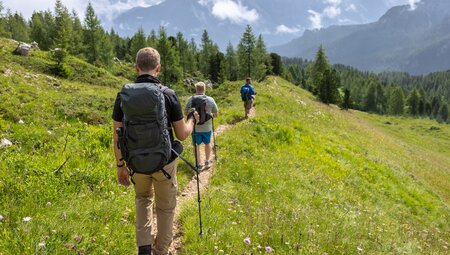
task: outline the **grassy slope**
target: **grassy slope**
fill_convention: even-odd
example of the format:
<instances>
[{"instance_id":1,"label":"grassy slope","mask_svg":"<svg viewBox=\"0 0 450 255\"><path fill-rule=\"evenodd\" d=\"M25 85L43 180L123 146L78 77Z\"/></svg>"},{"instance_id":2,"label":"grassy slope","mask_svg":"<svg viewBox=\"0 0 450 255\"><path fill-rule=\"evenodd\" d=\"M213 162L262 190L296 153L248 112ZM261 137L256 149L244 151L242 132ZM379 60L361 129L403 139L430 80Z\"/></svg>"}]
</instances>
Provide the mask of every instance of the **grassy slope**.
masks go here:
<instances>
[{"instance_id":1,"label":"grassy slope","mask_svg":"<svg viewBox=\"0 0 450 255\"><path fill-rule=\"evenodd\" d=\"M270 78L257 86L257 118L243 121L220 137L220 162L213 176L212 184L203 199L204 233L203 238L198 238L198 219L195 201L188 205L182 213L185 235L185 254L251 254L264 253L265 246L271 246L280 254L353 254L357 253L380 254L443 254L448 252L450 212L448 207L449 201L450 127L430 121L376 116L354 111L347 112L315 102L308 93L277 78ZM251 245L245 245L243 239L250 237ZM383 124L389 120L393 125Z\"/></svg>"},{"instance_id":2,"label":"grassy slope","mask_svg":"<svg viewBox=\"0 0 450 255\"><path fill-rule=\"evenodd\" d=\"M183 212L186 239L185 254L213 254L215 245L228 254L261 253L259 246L271 245L279 254L314 253L358 253L358 248L367 253L433 253L443 253L449 239L448 185L449 177L449 127L429 121L380 117L357 112L346 113L314 102L309 94L279 79L272 78L258 85L257 118L241 122L218 138L220 162L207 193L203 194L204 238L197 239L197 211L195 202L190 203ZM0 149L0 213L4 218L0 223L0 254L59 254L74 250L85 254L132 254L134 250L134 205L132 188L119 187L116 183L114 170L109 168L112 161L110 117L112 103L119 87L125 80L72 57L69 62L76 74L69 81L48 76L49 59L46 52L34 52L31 58L10 55L16 43L0 39L0 138L9 138L15 146ZM230 83L210 91L221 108L220 123L238 122L243 113L237 90L241 83ZM191 171L181 162L178 177L181 191L191 176ZM185 155L192 160L191 146L186 143ZM127 73L126 68L114 66L114 73ZM242 240L248 236L253 241L251 246L244 245ZM178 91L182 96L184 103L187 93ZM27 216L31 217L30 222L22 221ZM428 130L433 125L440 130ZM59 169L68 156L68 162ZM25 123L17 124L21 118ZM387 120L395 124L386 125Z\"/></svg>"}]
</instances>

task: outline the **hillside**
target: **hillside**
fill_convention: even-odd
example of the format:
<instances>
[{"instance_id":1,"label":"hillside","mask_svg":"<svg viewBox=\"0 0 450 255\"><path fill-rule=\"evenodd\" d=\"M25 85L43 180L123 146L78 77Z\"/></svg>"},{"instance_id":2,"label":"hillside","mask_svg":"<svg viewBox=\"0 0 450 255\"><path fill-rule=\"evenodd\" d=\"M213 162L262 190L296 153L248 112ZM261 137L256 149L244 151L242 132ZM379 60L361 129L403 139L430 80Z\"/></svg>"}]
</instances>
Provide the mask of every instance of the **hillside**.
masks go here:
<instances>
[{"instance_id":1,"label":"hillside","mask_svg":"<svg viewBox=\"0 0 450 255\"><path fill-rule=\"evenodd\" d=\"M307 253L333 254L372 253L444 254L448 251L450 190L447 184L450 180L450 127L427 120L384 117L354 111L346 112L315 102L309 93L277 77L271 77L255 85L258 92L256 118L242 120L242 105L237 90L242 82L224 83L210 92L219 104L221 114L217 124L235 124L218 138L220 159L213 174L210 186L203 195L204 236L198 239L197 203L193 201L182 208L181 219L184 235L182 254L215 254L222 250L228 254L263 253L267 245L280 254ZM35 51L29 58L11 55L16 42L1 40L0 59L0 139L8 139L13 145L0 147L0 254L63 254L73 252L84 254L134 254L134 197L132 188L118 187L112 163L110 115L114 98L124 79L72 57L67 64L78 72L67 80L49 75L48 68L52 63L45 51ZM178 178L181 193L193 173L180 161ZM184 154L192 161L191 148L187 141ZM242 241L250 236L250 246Z\"/></svg>"},{"instance_id":2,"label":"hillside","mask_svg":"<svg viewBox=\"0 0 450 255\"><path fill-rule=\"evenodd\" d=\"M293 40L287 44L271 49L284 56L305 58L312 59L320 44L323 45L332 63L338 63L352 66L362 70L378 72L389 71L402 71L414 74L423 74L450 69L449 33L450 23L450 2L445 0L422 0L415 9L411 10L409 6L401 6L393 7L376 22L362 25L334 26L325 29L312 31L306 31L302 37Z\"/></svg>"}]
</instances>

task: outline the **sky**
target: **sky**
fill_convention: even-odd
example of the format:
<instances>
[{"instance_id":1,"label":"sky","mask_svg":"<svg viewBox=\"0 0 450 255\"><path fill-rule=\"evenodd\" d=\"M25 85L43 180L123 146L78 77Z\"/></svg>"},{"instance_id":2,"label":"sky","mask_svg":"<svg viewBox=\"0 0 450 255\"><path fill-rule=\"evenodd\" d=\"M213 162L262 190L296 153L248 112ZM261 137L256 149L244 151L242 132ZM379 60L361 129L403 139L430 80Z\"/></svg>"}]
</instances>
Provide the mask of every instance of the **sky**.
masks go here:
<instances>
[{"instance_id":1,"label":"sky","mask_svg":"<svg viewBox=\"0 0 450 255\"><path fill-rule=\"evenodd\" d=\"M301 1L322 2L323 9L312 9L308 10L309 19L310 23L308 29L316 29L324 27L323 22L326 18L328 24L341 24L345 23L345 17L342 17L344 12L358 12L357 0L292 0L295 1ZM228 20L234 23L253 23L258 21L259 17L259 13L254 9L248 8L245 4L245 0L196 0L201 4L205 5L209 4L212 5L211 11L213 15L222 20ZM165 0L93 0L91 2L97 14L102 20L104 25L109 26L114 18L122 12L135 7L148 7L161 2ZM0 0L5 8L9 8L13 12L17 11L21 13L28 19L35 10L53 10L55 0ZM78 13L80 17L84 17L84 13L87 5L90 0L62 0L62 3L70 10L74 10ZM412 10L420 0L375 0L376 2L383 1L387 8L398 5L409 4ZM301 29L298 27L289 27L285 25L281 25L276 29L280 33L296 33Z\"/></svg>"}]
</instances>

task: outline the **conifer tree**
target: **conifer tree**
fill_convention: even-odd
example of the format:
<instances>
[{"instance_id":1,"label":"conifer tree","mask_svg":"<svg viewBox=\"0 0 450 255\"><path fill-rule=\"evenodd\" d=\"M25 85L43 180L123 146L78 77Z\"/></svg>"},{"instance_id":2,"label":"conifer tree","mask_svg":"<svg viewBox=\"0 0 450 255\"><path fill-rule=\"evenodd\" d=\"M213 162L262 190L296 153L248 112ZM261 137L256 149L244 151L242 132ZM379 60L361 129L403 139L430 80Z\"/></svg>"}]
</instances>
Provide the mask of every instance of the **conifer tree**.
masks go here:
<instances>
[{"instance_id":1,"label":"conifer tree","mask_svg":"<svg viewBox=\"0 0 450 255\"><path fill-rule=\"evenodd\" d=\"M283 66L281 59L281 58L282 57L275 53L270 53L271 61L272 70L271 70L273 74L279 76L282 74Z\"/></svg>"},{"instance_id":2,"label":"conifer tree","mask_svg":"<svg viewBox=\"0 0 450 255\"><path fill-rule=\"evenodd\" d=\"M159 39L157 49L160 54L161 62L161 75L162 83L169 86L169 83L175 83L179 81L182 76L181 69L179 63L179 57L178 52L176 49L176 40L169 39L165 30L164 27L160 27L159 34Z\"/></svg>"},{"instance_id":3,"label":"conifer tree","mask_svg":"<svg viewBox=\"0 0 450 255\"><path fill-rule=\"evenodd\" d=\"M89 1L86 11L84 22L84 54L88 62L92 63L96 63L100 58L99 53L100 43L102 35L102 29L100 25L100 21L96 15L93 6Z\"/></svg>"},{"instance_id":4,"label":"conifer tree","mask_svg":"<svg viewBox=\"0 0 450 255\"><path fill-rule=\"evenodd\" d=\"M311 66L309 68L310 78L308 82L309 85L308 90L310 90L313 94L317 95L319 92L321 84L324 84L324 79L325 79L324 75L326 71L330 69L330 65L326 56L322 45L321 44L316 54L316 56L315 60Z\"/></svg>"},{"instance_id":5,"label":"conifer tree","mask_svg":"<svg viewBox=\"0 0 450 255\"><path fill-rule=\"evenodd\" d=\"M371 83L368 88L367 91L365 99L365 110L369 112L375 112L377 111L376 92L376 85L373 83Z\"/></svg>"},{"instance_id":6,"label":"conifer tree","mask_svg":"<svg viewBox=\"0 0 450 255\"><path fill-rule=\"evenodd\" d=\"M341 108L345 110L347 110L351 108L352 107L352 103L350 94L350 90L346 88L344 91L344 97L342 101Z\"/></svg>"},{"instance_id":7,"label":"conifer tree","mask_svg":"<svg viewBox=\"0 0 450 255\"><path fill-rule=\"evenodd\" d=\"M201 42L200 48L201 47L199 54L199 64L200 72L201 72L206 76L208 76L209 65L211 57L215 55L218 50L214 45L214 44L210 38L208 33L205 29L202 35Z\"/></svg>"},{"instance_id":8,"label":"conifer tree","mask_svg":"<svg viewBox=\"0 0 450 255\"><path fill-rule=\"evenodd\" d=\"M180 57L180 63L182 71L183 76L183 78L186 72L187 74L187 64L189 52L188 49L188 44L186 40L184 38L182 33L180 32L179 31L176 35L176 37L178 53Z\"/></svg>"},{"instance_id":9,"label":"conifer tree","mask_svg":"<svg viewBox=\"0 0 450 255\"><path fill-rule=\"evenodd\" d=\"M41 12L33 12L30 22L29 21L30 27L30 32L31 40L37 42L39 45L40 49L45 50L49 50L53 46L52 33L52 29L54 26L54 19L52 13L48 11L44 12L40 11Z\"/></svg>"},{"instance_id":10,"label":"conifer tree","mask_svg":"<svg viewBox=\"0 0 450 255\"><path fill-rule=\"evenodd\" d=\"M67 9L62 3L61 0L56 0L54 10L55 16L54 39L54 43L53 47L62 49L67 50L71 42L72 30L72 25L71 18Z\"/></svg>"},{"instance_id":11,"label":"conifer tree","mask_svg":"<svg viewBox=\"0 0 450 255\"><path fill-rule=\"evenodd\" d=\"M7 30L8 32L11 36L11 38L17 41L28 42L29 40L29 29L28 25L26 21L22 15L16 12L14 15L10 13L7 14Z\"/></svg>"},{"instance_id":12,"label":"conifer tree","mask_svg":"<svg viewBox=\"0 0 450 255\"><path fill-rule=\"evenodd\" d=\"M441 107L441 108L439 112L439 120L446 123L450 121L449 116L449 111L448 106L447 104L443 104Z\"/></svg>"},{"instance_id":13,"label":"conifer tree","mask_svg":"<svg viewBox=\"0 0 450 255\"><path fill-rule=\"evenodd\" d=\"M210 60L209 69L209 77L212 81L220 84L221 82L222 84L225 79L225 58L223 53L219 52L218 51L215 55L211 56Z\"/></svg>"},{"instance_id":14,"label":"conifer tree","mask_svg":"<svg viewBox=\"0 0 450 255\"><path fill-rule=\"evenodd\" d=\"M147 40L144 31L142 27L141 26L131 39L130 53L133 58L134 58L139 50L147 46Z\"/></svg>"},{"instance_id":15,"label":"conifer tree","mask_svg":"<svg viewBox=\"0 0 450 255\"><path fill-rule=\"evenodd\" d=\"M388 109L388 113L394 115L404 115L405 97L403 91L400 87L396 87L391 94L389 100Z\"/></svg>"},{"instance_id":16,"label":"conifer tree","mask_svg":"<svg viewBox=\"0 0 450 255\"><path fill-rule=\"evenodd\" d=\"M78 16L77 12L74 10L72 10L71 18L72 26L72 32L71 41L69 46L69 50L70 54L77 56L81 55L83 51L82 52L83 46L83 29L82 24L79 17Z\"/></svg>"},{"instance_id":17,"label":"conifer tree","mask_svg":"<svg viewBox=\"0 0 450 255\"><path fill-rule=\"evenodd\" d=\"M6 20L3 14L4 6L2 1L0 1L0 37L10 37L10 35L6 30Z\"/></svg>"},{"instance_id":18,"label":"conifer tree","mask_svg":"<svg viewBox=\"0 0 450 255\"><path fill-rule=\"evenodd\" d=\"M414 89L409 96L407 101L409 109L409 113L414 116L418 115L419 111L419 101L420 99L419 94L416 89Z\"/></svg>"},{"instance_id":19,"label":"conifer tree","mask_svg":"<svg viewBox=\"0 0 450 255\"><path fill-rule=\"evenodd\" d=\"M199 69L198 64L198 52L197 45L194 39L192 38L188 45L186 65L186 71L191 74L192 74L193 76L194 72L198 72Z\"/></svg>"},{"instance_id":20,"label":"conifer tree","mask_svg":"<svg viewBox=\"0 0 450 255\"><path fill-rule=\"evenodd\" d=\"M271 59L269 55L267 54L267 50L265 44L263 40L262 35L259 35L257 41L256 39L254 54L254 59L255 65L254 69L255 74L252 76L257 79L261 79L271 72Z\"/></svg>"},{"instance_id":21,"label":"conifer tree","mask_svg":"<svg viewBox=\"0 0 450 255\"><path fill-rule=\"evenodd\" d=\"M250 25L247 25L246 29L241 38L237 48L237 52L239 67L239 78L251 77L255 73L254 68L255 64L255 60L253 54L255 50L255 46L256 40Z\"/></svg>"},{"instance_id":22,"label":"conifer tree","mask_svg":"<svg viewBox=\"0 0 450 255\"><path fill-rule=\"evenodd\" d=\"M225 64L225 68L226 78L231 81L236 81L238 76L238 66L236 53L232 44L229 42L226 49Z\"/></svg>"}]
</instances>

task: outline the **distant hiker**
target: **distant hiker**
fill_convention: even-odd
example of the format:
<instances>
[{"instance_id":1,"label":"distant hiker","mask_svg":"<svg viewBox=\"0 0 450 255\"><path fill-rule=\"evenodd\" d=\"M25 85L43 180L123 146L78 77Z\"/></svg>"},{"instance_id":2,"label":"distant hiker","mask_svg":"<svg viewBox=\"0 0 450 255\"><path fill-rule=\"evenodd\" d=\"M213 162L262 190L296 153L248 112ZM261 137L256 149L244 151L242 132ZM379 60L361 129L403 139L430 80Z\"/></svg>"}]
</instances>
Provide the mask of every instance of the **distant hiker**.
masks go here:
<instances>
[{"instance_id":1,"label":"distant hiker","mask_svg":"<svg viewBox=\"0 0 450 255\"><path fill-rule=\"evenodd\" d=\"M244 101L245 116L245 118L248 118L248 113L249 115L250 110L253 106L254 101L255 99L256 93L254 88L251 84L251 79L247 77L246 82L241 88L240 91L242 101Z\"/></svg>"},{"instance_id":2,"label":"distant hiker","mask_svg":"<svg viewBox=\"0 0 450 255\"><path fill-rule=\"evenodd\" d=\"M204 82L199 82L195 84L196 95L190 97L187 101L184 109L186 116L191 108L195 108L197 113L199 114L199 121L195 127L195 133L196 134L192 133L192 140L198 145L204 143L205 151L205 160L204 164L205 168L209 168L211 165L210 154L211 156L211 146L212 122L212 118L217 117L218 115L218 108L215 100L211 97L205 95L206 87ZM197 150L195 153L197 153L197 158L199 158L199 148L200 147L196 146ZM199 169L203 168L203 164L199 163L198 165Z\"/></svg>"},{"instance_id":3,"label":"distant hiker","mask_svg":"<svg viewBox=\"0 0 450 255\"><path fill-rule=\"evenodd\" d=\"M115 102L112 116L113 120L114 134L114 152L117 166L118 183L129 187L130 181L134 184L136 211L136 238L139 255L166 255L173 237L172 229L176 203L177 187L177 169L176 156L171 149L181 153L182 149L181 143L174 140L173 130L178 140L185 140L192 132L194 125L193 115L198 120L198 114L194 113L185 123L180 102L174 91L162 85L156 76L161 70L159 53L154 49L149 47L138 50L135 67L139 75L133 84L126 84L118 94ZM156 239L152 238L153 205L154 195L156 202L157 226Z\"/></svg>"}]
</instances>

